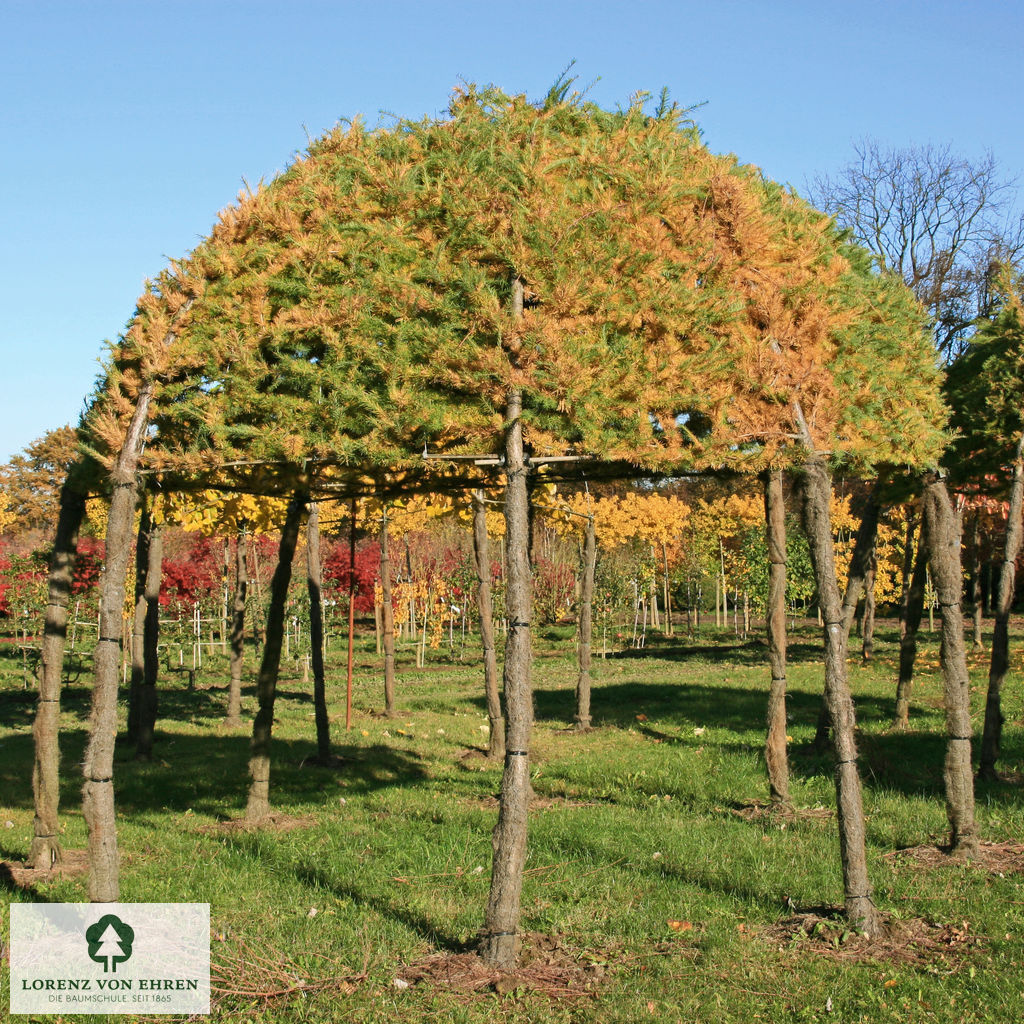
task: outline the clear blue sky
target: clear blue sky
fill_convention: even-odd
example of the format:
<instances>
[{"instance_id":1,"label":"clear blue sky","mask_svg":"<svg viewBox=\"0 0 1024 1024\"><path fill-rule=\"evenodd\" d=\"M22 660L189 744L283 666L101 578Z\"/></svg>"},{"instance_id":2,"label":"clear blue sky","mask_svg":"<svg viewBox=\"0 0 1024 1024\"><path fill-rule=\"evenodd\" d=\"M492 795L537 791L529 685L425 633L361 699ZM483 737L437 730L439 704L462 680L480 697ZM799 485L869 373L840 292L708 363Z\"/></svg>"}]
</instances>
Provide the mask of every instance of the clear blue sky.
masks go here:
<instances>
[{"instance_id":1,"label":"clear blue sky","mask_svg":"<svg viewBox=\"0 0 1024 1024\"><path fill-rule=\"evenodd\" d=\"M849 159L853 140L869 135L895 145L950 142L968 157L992 150L1008 178L1024 173L1024 121L1021 92L1024 4L1007 0L845 0L701 0L652 0L490 4L434 0L334 0L130 0L0 0L0 462L52 427L76 420L96 373L103 343L123 329L146 278L193 247L246 182L273 177L306 142L342 118L362 114L373 124L382 110L413 117L440 112L459 80L489 83L539 99L571 58L592 99L607 106L664 86L685 106L707 101L697 116L712 150L731 153L800 188L817 173L835 171Z\"/></svg>"}]
</instances>

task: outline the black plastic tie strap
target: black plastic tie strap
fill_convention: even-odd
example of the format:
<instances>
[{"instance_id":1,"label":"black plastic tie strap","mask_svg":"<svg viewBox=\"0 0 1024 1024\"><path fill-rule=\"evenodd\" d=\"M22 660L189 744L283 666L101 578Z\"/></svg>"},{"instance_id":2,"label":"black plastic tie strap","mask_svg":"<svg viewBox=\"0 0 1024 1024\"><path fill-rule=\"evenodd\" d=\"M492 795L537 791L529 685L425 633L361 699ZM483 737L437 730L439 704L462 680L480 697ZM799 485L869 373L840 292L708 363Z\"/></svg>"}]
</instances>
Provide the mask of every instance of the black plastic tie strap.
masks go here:
<instances>
[{"instance_id":1,"label":"black plastic tie strap","mask_svg":"<svg viewBox=\"0 0 1024 1024\"><path fill-rule=\"evenodd\" d=\"M500 931L488 933L487 937L492 939L495 938L509 936L516 936L518 932L512 931Z\"/></svg>"},{"instance_id":2,"label":"black plastic tie strap","mask_svg":"<svg viewBox=\"0 0 1024 1024\"><path fill-rule=\"evenodd\" d=\"M98 638L98 642L102 642L115 643L119 645L122 643L122 639L119 637L106 637L102 636Z\"/></svg>"},{"instance_id":3,"label":"black plastic tie strap","mask_svg":"<svg viewBox=\"0 0 1024 1024\"><path fill-rule=\"evenodd\" d=\"M506 757L517 756L528 756L528 751L522 750L514 750L506 752Z\"/></svg>"},{"instance_id":4,"label":"black plastic tie strap","mask_svg":"<svg viewBox=\"0 0 1024 1024\"><path fill-rule=\"evenodd\" d=\"M954 741L971 742L974 738L970 736L950 736L946 738L950 741Z\"/></svg>"},{"instance_id":5,"label":"black plastic tie strap","mask_svg":"<svg viewBox=\"0 0 1024 1024\"><path fill-rule=\"evenodd\" d=\"M510 620L509 625L512 628L520 627L525 628L529 628L531 624L529 621L524 621Z\"/></svg>"}]
</instances>

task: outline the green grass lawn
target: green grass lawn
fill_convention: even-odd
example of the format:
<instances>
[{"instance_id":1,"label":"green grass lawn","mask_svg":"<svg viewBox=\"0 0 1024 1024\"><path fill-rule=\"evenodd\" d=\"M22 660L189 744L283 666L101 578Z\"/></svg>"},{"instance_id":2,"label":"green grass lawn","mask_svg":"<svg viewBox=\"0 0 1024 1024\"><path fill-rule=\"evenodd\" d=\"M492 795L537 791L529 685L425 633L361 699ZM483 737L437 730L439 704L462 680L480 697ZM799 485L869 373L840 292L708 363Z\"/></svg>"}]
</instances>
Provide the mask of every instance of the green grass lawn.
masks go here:
<instances>
[{"instance_id":1,"label":"green grass lawn","mask_svg":"<svg viewBox=\"0 0 1024 1024\"><path fill-rule=\"evenodd\" d=\"M209 656L193 693L177 673L161 680L161 718L153 762L137 764L126 747L116 767L123 901L211 903L214 962L250 961L249 985L264 984L256 956L309 981L309 991L269 1000L222 997L212 1017L230 1022L547 1022L1020 1021L1024 1009L1024 876L950 863L924 868L891 852L944 839L946 824L942 793L943 720L936 636L925 636L909 734L888 734L895 677L895 631L882 628L871 667L850 662L860 725L870 868L878 903L888 915L954 925L981 939L968 952L913 965L823 957L809 942L768 940L766 930L796 909L838 906L842 892L835 819L824 813L788 820L742 813L766 792L761 747L768 675L764 648L707 629L697 646L654 638L645 650L619 652L595 663L592 734L571 733L575 679L572 629L548 632L538 643L534 671L536 719L532 765L537 804L532 813L521 928L551 936L600 983L582 998L555 998L530 990L460 992L427 983L396 988L404 967L430 954L464 950L483 921L500 771L474 752L486 747L486 713L476 652L431 652L425 670L411 668L411 652L400 658L399 719L382 719L382 669L368 639L357 653L354 727L344 730L344 654L331 651L329 687L338 769L309 765L315 746L311 685L292 662L285 665L277 702L271 792L276 812L308 819L300 828L254 832L225 829L221 822L243 814L249 733L224 730L226 660ZM23 860L30 844L33 693L22 689L20 662L4 651L0 701L0 858ZM810 749L823 681L816 629L793 637L789 675L792 791L799 808L833 807L831 759ZM64 845L83 849L86 832L77 799L89 706L86 675L63 692ZM978 784L977 809L983 840L1024 840L1024 806L1019 782ZM1003 770L1024 770L1022 645L1015 642L1007 687ZM78 877L2 893L9 900L84 901L85 879ZM988 660L972 654L972 706L979 731ZM319 980L364 974L355 982L316 987Z\"/></svg>"}]
</instances>

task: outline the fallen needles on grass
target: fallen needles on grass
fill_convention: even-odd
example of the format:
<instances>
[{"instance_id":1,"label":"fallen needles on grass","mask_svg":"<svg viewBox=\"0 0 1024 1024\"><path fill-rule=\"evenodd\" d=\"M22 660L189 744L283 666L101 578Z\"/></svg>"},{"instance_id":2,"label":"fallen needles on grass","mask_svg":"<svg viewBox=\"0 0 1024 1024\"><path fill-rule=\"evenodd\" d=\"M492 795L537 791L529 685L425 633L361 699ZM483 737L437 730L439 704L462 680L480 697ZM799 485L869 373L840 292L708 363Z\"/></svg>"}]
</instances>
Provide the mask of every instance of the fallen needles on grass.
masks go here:
<instances>
[{"instance_id":1,"label":"fallen needles on grass","mask_svg":"<svg viewBox=\"0 0 1024 1024\"><path fill-rule=\"evenodd\" d=\"M990 842L980 842L978 854L975 858L959 858L951 855L946 848L928 844L891 851L884 856L888 860L910 860L920 867L931 868L969 865L981 868L995 874L1024 873L1024 844L1009 841L1000 843Z\"/></svg>"},{"instance_id":2,"label":"fallen needles on grass","mask_svg":"<svg viewBox=\"0 0 1024 1024\"><path fill-rule=\"evenodd\" d=\"M596 984L606 975L606 966L593 962L593 957L564 948L558 936L530 933L522 936L521 964L513 971L501 971L489 966L474 952L432 954L413 964L401 967L395 985L400 988L413 984L432 984L463 993L492 991L502 995L522 990L540 994L555 999L594 997Z\"/></svg>"},{"instance_id":3,"label":"fallen needles on grass","mask_svg":"<svg viewBox=\"0 0 1024 1024\"><path fill-rule=\"evenodd\" d=\"M802 820L824 820L834 817L833 809L822 807L793 807L792 805L768 803L755 799L744 802L741 806L732 808L730 813L747 821L757 821L766 819L777 820L788 822Z\"/></svg>"},{"instance_id":4,"label":"fallen needles on grass","mask_svg":"<svg viewBox=\"0 0 1024 1024\"><path fill-rule=\"evenodd\" d=\"M63 878L71 878L84 874L89 871L88 851L65 849L60 862L47 869L34 868L25 863L9 861L0 861L0 883L5 883L21 889L31 890L36 883L47 883Z\"/></svg>"},{"instance_id":5,"label":"fallen needles on grass","mask_svg":"<svg viewBox=\"0 0 1024 1024\"><path fill-rule=\"evenodd\" d=\"M963 920L957 925L939 925L920 918L886 920L882 935L868 936L849 928L840 915L824 916L814 913L803 913L780 921L759 933L764 940L777 945L779 949L801 950L836 961L857 962L883 961L888 964L905 964L925 968L946 967L949 973L955 973L970 954L982 946L982 939L970 932L969 922Z\"/></svg>"},{"instance_id":6,"label":"fallen needles on grass","mask_svg":"<svg viewBox=\"0 0 1024 1024\"><path fill-rule=\"evenodd\" d=\"M306 993L329 990L350 994L367 977L369 956L368 950L360 973L341 973L327 977L306 978L282 956L271 958L256 953L245 942L238 942L237 956L223 952L211 960L211 990L215 1004L228 997L241 998L266 1002L287 997L298 992ZM331 966L349 972L349 968L320 954Z\"/></svg>"}]
</instances>

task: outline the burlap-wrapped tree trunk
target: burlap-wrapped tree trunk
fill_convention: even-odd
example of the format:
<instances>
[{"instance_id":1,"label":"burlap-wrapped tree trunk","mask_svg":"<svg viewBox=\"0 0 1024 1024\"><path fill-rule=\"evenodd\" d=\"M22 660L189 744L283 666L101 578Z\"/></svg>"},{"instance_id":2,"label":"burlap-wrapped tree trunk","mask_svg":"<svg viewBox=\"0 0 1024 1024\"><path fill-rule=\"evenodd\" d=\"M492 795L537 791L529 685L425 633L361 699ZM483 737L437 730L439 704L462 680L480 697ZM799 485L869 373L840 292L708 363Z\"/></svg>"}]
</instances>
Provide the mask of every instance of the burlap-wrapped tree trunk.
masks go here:
<instances>
[{"instance_id":1,"label":"burlap-wrapped tree trunk","mask_svg":"<svg viewBox=\"0 0 1024 1024\"><path fill-rule=\"evenodd\" d=\"M963 584L958 521L943 480L933 473L926 479L923 512L931 572L940 607L942 631L940 658L943 672L948 739L944 770L947 810L951 828L950 848L955 855L973 857L978 853L978 839L974 813L974 794L971 750L972 738L969 702L969 679L966 659L961 602Z\"/></svg>"},{"instance_id":2,"label":"burlap-wrapped tree trunk","mask_svg":"<svg viewBox=\"0 0 1024 1024\"><path fill-rule=\"evenodd\" d=\"M29 865L38 870L48 870L62 860L62 849L59 839L59 784L60 768L59 735L60 695L67 627L67 613L71 592L80 525L85 513L85 497L78 479L78 467L72 467L62 487L58 523L51 557L41 656L39 699L33 728L34 756L32 780L34 800L34 833L28 859Z\"/></svg>"},{"instance_id":3,"label":"burlap-wrapped tree trunk","mask_svg":"<svg viewBox=\"0 0 1024 1024\"><path fill-rule=\"evenodd\" d=\"M586 522L580 595L578 669L578 677L576 691L576 712L574 720L576 731L588 731L591 726L591 681L592 611L596 558L596 540L594 518L590 515Z\"/></svg>"},{"instance_id":4,"label":"burlap-wrapped tree trunk","mask_svg":"<svg viewBox=\"0 0 1024 1024\"><path fill-rule=\"evenodd\" d=\"M879 492L882 482L881 476L872 486L855 539L842 606L845 630L848 642L861 593L865 590L865 608L871 599L866 590L868 581L875 558L878 525L881 509L879 501ZM831 720L826 700L822 698L813 745L815 749L823 750L827 747ZM870 582L873 588L873 575Z\"/></svg>"},{"instance_id":5,"label":"burlap-wrapped tree trunk","mask_svg":"<svg viewBox=\"0 0 1024 1024\"><path fill-rule=\"evenodd\" d=\"M508 624L503 676L506 717L506 747L498 818L492 841L494 851L489 897L482 934L481 955L488 964L501 970L515 967L518 949L518 930L527 838L528 809L531 792L529 758L529 748L532 725L531 650L532 580L530 560L530 514L529 488L521 422L522 394L512 390L508 399L505 434L505 461L506 483L505 518L507 550L506 601ZM513 290L513 314L521 317L523 305L523 281L516 279Z\"/></svg>"},{"instance_id":6,"label":"burlap-wrapped tree trunk","mask_svg":"<svg viewBox=\"0 0 1024 1024\"><path fill-rule=\"evenodd\" d=\"M1001 687L1009 668L1009 619L1016 587L1016 561L1021 548L1024 529L1022 522L1022 506L1024 502L1024 434L1017 443L1007 520L1003 563L999 577L995 611L995 618L979 773L982 777L990 780L996 777L995 767L999 754L1004 717L1001 710Z\"/></svg>"},{"instance_id":7,"label":"burlap-wrapped tree trunk","mask_svg":"<svg viewBox=\"0 0 1024 1024\"><path fill-rule=\"evenodd\" d=\"M505 751L505 720L502 711L499 688L493 617L489 539L487 532L485 494L481 488L473 493L473 527L474 555L477 574L477 601L484 666L485 695L487 706L489 726L488 758L501 759Z\"/></svg>"},{"instance_id":8,"label":"burlap-wrapped tree trunk","mask_svg":"<svg viewBox=\"0 0 1024 1024\"><path fill-rule=\"evenodd\" d=\"M117 730L118 696L122 647L122 627L126 574L130 557L137 496L136 469L146 427L152 388L147 384L140 389L124 441L110 475L112 490L106 534L106 559L100 586L100 611L98 639L94 654L94 679L89 726L89 737L83 765L83 813L88 829L89 873L89 897L92 902L116 902L119 897L119 871L113 779L114 748Z\"/></svg>"},{"instance_id":9,"label":"burlap-wrapped tree trunk","mask_svg":"<svg viewBox=\"0 0 1024 1024\"><path fill-rule=\"evenodd\" d=\"M281 652L283 645L287 594L306 496L301 493L294 496L289 503L281 534L278 561L271 583L265 640L257 684L257 697L258 709L254 721L249 765L250 785L245 816L248 821L257 821L268 816L270 812L269 796L270 754L274 707Z\"/></svg>"},{"instance_id":10,"label":"burlap-wrapped tree trunk","mask_svg":"<svg viewBox=\"0 0 1024 1024\"><path fill-rule=\"evenodd\" d=\"M787 680L786 675L786 585L787 561L784 494L781 469L764 473L764 499L769 568L766 620L769 660L771 676L768 701L765 752L770 798L773 804L784 806L790 804L788 756L786 741L787 732L786 701Z\"/></svg>"},{"instance_id":11,"label":"burlap-wrapped tree trunk","mask_svg":"<svg viewBox=\"0 0 1024 1024\"><path fill-rule=\"evenodd\" d=\"M835 560L830 518L831 480L822 457L812 453L805 464L803 483L803 520L816 579L824 624L825 660L825 697L831 721L836 764L837 807L846 917L855 927L870 935L878 935L882 926L880 915L873 901L866 860L866 830L855 740L855 715L848 677L846 624L835 571Z\"/></svg>"}]
</instances>

